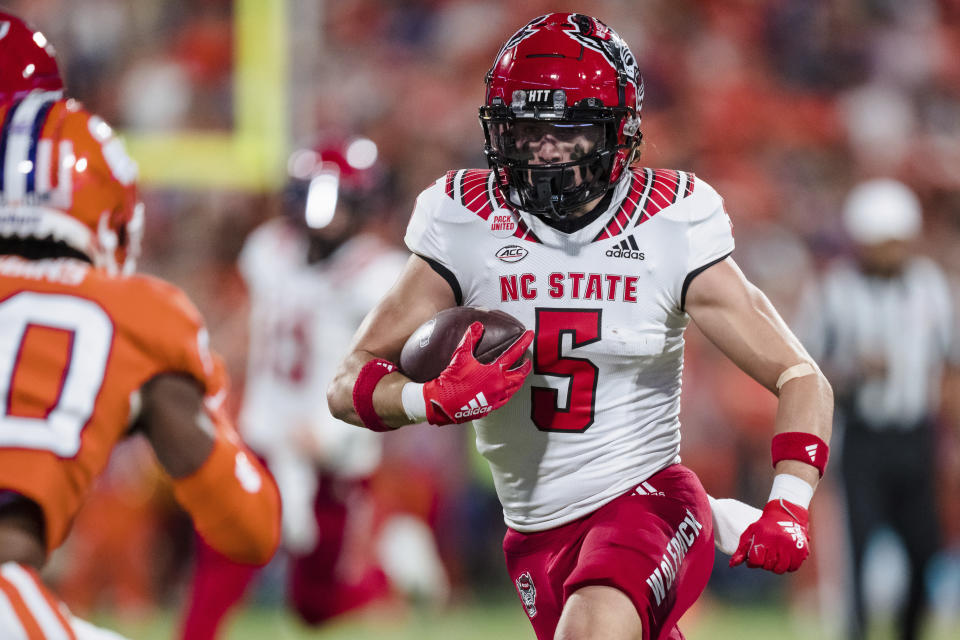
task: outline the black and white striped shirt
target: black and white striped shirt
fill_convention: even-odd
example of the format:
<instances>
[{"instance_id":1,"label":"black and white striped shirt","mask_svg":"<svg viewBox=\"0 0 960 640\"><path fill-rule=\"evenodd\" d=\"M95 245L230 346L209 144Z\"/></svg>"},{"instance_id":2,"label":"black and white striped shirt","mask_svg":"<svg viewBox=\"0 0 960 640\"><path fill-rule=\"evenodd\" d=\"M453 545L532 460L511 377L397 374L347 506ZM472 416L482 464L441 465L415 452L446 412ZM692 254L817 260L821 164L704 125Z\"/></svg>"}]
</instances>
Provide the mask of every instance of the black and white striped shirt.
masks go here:
<instances>
[{"instance_id":1,"label":"black and white striped shirt","mask_svg":"<svg viewBox=\"0 0 960 640\"><path fill-rule=\"evenodd\" d=\"M875 429L908 429L926 418L938 407L941 380L945 364L960 366L960 344L948 282L940 268L928 258L916 257L909 261L900 275L888 278L867 275L850 262L838 263L826 272L817 290L810 292L801 308L797 332L814 359L823 369L834 386L838 400L846 396L859 420ZM871 369L865 363L870 361L879 364Z\"/></svg>"}]
</instances>

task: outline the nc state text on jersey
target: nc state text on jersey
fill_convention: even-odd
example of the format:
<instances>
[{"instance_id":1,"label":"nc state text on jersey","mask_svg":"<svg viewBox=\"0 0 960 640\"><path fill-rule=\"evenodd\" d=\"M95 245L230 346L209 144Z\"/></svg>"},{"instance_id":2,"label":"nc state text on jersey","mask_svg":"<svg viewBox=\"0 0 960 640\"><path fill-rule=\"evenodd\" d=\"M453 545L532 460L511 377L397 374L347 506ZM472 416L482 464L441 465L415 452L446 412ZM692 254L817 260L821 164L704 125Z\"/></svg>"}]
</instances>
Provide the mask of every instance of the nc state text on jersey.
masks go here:
<instances>
[{"instance_id":1,"label":"nc state text on jersey","mask_svg":"<svg viewBox=\"0 0 960 640\"><path fill-rule=\"evenodd\" d=\"M638 276L630 275L572 272L553 272L546 277L543 296L555 299L604 300L636 303ZM501 302L536 299L540 294L540 286L535 275L529 272L517 275L500 275Z\"/></svg>"}]
</instances>

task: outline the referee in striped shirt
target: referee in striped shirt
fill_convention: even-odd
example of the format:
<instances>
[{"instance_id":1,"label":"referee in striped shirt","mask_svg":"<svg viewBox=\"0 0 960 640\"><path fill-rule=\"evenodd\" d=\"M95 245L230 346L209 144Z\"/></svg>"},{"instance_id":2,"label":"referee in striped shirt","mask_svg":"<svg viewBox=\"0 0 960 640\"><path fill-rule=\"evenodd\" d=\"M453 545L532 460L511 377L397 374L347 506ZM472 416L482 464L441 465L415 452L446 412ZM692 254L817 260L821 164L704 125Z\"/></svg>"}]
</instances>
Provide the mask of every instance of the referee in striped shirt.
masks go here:
<instances>
[{"instance_id":1,"label":"referee in striped shirt","mask_svg":"<svg viewBox=\"0 0 960 640\"><path fill-rule=\"evenodd\" d=\"M824 274L818 290L802 307L798 332L814 359L820 363L835 391L841 463L852 552L853 609L850 622L850 639L864 638L867 628L863 598L863 559L869 539L881 524L888 524L900 537L910 562L908 599L899 617L899 639L916 639L926 606L924 573L940 542L935 495L934 420L938 411L941 382L946 370L960 371L960 344L947 278L932 260L914 254L912 245L921 230L921 207L915 194L900 182L881 178L862 183L853 189L844 206L843 223L855 247L855 258L835 264Z\"/></svg>"}]
</instances>

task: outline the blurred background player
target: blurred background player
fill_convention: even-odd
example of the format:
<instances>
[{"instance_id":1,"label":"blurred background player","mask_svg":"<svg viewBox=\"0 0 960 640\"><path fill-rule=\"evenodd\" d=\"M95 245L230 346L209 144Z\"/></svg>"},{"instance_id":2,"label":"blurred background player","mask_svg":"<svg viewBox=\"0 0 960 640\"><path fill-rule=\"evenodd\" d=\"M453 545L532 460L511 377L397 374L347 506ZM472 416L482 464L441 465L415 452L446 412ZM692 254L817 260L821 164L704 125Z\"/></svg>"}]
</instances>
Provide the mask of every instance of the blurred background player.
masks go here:
<instances>
[{"instance_id":1,"label":"blurred background player","mask_svg":"<svg viewBox=\"0 0 960 640\"><path fill-rule=\"evenodd\" d=\"M220 360L210 352L202 319L185 295L167 282L133 273L145 219L136 186L137 167L105 121L64 98L52 51L44 38L11 14L0 14L0 56L3 62L0 112L0 386L6 401L0 420L0 638L84 638L110 635L74 618L44 586L37 573L68 535L71 523L117 442L130 434L143 434L173 483L174 493L207 543L238 562L264 565L279 543L279 500L273 479L244 447L222 410L227 381Z\"/></svg>"},{"instance_id":2,"label":"blurred background player","mask_svg":"<svg viewBox=\"0 0 960 640\"><path fill-rule=\"evenodd\" d=\"M812 355L820 361L836 391L837 418L842 427L840 453L852 558L851 575L852 592L849 638L856 640L866 637L870 623L865 602L864 563L872 537L885 525L893 529L904 546L909 565L907 596L898 617L898 638L909 640L919 637L927 602L927 568L940 546L940 523L935 492L937 428L943 374L960 374L960 341L951 294L945 275L935 262L916 253L915 243L922 229L922 213L919 199L906 185L894 179L872 179L856 185L847 197L843 212L843 225L853 245L853 255L835 262L824 274L818 290L808 296L800 322L800 331Z\"/></svg>"},{"instance_id":3,"label":"blurred background player","mask_svg":"<svg viewBox=\"0 0 960 640\"><path fill-rule=\"evenodd\" d=\"M334 418L326 406L325 391L361 320L393 283L405 264L406 254L381 236L390 231L391 177L372 140L361 137L330 138L315 147L296 150L288 160L289 180L280 197L280 213L251 232L237 262L250 298L249 359L239 427L245 439L274 473L283 501L283 546L288 554L288 597L291 606L307 624L316 624L391 596L391 581L402 590L438 597L447 587L428 527L415 517L380 513L370 493L370 479L381 459L382 439ZM183 635L184 640L202 640L215 637L228 610L241 599L256 571L235 564L201 544Z\"/></svg>"}]
</instances>

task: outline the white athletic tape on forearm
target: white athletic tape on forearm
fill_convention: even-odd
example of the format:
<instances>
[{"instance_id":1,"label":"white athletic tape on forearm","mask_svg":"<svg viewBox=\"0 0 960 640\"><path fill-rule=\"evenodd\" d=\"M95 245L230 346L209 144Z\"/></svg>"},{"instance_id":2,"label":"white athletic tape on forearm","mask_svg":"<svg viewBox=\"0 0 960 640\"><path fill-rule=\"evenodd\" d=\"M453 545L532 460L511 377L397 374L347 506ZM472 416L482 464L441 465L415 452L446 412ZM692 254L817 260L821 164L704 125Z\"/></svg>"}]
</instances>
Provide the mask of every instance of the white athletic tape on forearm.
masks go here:
<instances>
[{"instance_id":1,"label":"white athletic tape on forearm","mask_svg":"<svg viewBox=\"0 0 960 640\"><path fill-rule=\"evenodd\" d=\"M782 473L776 475L774 479L769 498L770 501L782 499L807 509L814 493L813 487L806 481L798 477L791 474Z\"/></svg>"},{"instance_id":2,"label":"white athletic tape on forearm","mask_svg":"<svg viewBox=\"0 0 960 640\"><path fill-rule=\"evenodd\" d=\"M409 382L402 387L401 398L403 408L409 420L416 423L422 422L426 421L426 402L423 393L423 383Z\"/></svg>"},{"instance_id":3,"label":"white athletic tape on forearm","mask_svg":"<svg viewBox=\"0 0 960 640\"><path fill-rule=\"evenodd\" d=\"M817 372L809 362L803 362L792 366L787 369L781 374L776 383L776 387L778 391L789 381L793 379L810 375L813 375Z\"/></svg>"}]
</instances>

